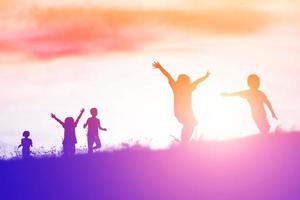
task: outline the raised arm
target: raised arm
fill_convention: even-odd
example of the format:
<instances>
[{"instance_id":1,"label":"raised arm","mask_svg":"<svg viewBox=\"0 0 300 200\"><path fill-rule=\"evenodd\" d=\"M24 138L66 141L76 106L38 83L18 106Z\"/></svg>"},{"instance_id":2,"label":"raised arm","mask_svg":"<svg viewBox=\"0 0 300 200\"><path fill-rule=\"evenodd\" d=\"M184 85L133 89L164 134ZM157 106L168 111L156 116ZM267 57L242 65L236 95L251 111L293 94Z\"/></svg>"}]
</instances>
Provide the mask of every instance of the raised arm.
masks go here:
<instances>
[{"instance_id":1,"label":"raised arm","mask_svg":"<svg viewBox=\"0 0 300 200\"><path fill-rule=\"evenodd\" d=\"M84 112L84 109L81 109L80 113L75 122L76 126L77 125L81 117Z\"/></svg>"},{"instance_id":2,"label":"raised arm","mask_svg":"<svg viewBox=\"0 0 300 200\"><path fill-rule=\"evenodd\" d=\"M63 127L64 125L64 124L61 120L57 118L55 114L51 113L51 117L61 124Z\"/></svg>"},{"instance_id":3,"label":"raised arm","mask_svg":"<svg viewBox=\"0 0 300 200\"><path fill-rule=\"evenodd\" d=\"M159 69L166 78L168 79L169 83L173 85L175 82L171 75L161 66L159 62L155 62L151 65L156 69Z\"/></svg>"},{"instance_id":4,"label":"raised arm","mask_svg":"<svg viewBox=\"0 0 300 200\"><path fill-rule=\"evenodd\" d=\"M266 98L264 102L267 106L272 114L272 117L276 119L277 120L278 119L273 109L271 102Z\"/></svg>"},{"instance_id":5,"label":"raised arm","mask_svg":"<svg viewBox=\"0 0 300 200\"><path fill-rule=\"evenodd\" d=\"M210 73L208 72L207 71L206 75L198 79L192 83L192 88L195 89L199 83L200 83L204 81L209 77Z\"/></svg>"}]
</instances>

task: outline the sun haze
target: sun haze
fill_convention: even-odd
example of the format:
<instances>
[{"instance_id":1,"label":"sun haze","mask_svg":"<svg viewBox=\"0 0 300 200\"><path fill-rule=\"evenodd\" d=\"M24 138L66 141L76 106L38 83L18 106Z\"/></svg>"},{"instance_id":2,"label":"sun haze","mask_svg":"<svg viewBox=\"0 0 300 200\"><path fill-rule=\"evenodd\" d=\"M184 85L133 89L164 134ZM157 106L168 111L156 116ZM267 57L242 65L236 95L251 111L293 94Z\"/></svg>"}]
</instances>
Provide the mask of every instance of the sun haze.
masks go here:
<instances>
[{"instance_id":1,"label":"sun haze","mask_svg":"<svg viewBox=\"0 0 300 200\"><path fill-rule=\"evenodd\" d=\"M175 137L180 138L182 127L174 116L172 91L166 79L151 67L154 61L159 61L176 80L179 74L187 74L193 82L210 70L210 77L193 92L192 101L193 113L198 123L194 130L193 138L218 139L229 139L259 133L251 117L251 111L247 103L236 98L224 99L219 93L246 88L248 74L258 74L261 79L261 88L269 98L278 116L278 121L268 115L272 131L278 126L286 129L299 128L300 107L298 105L299 99L299 59L300 41L298 35L300 27L299 14L295 8L299 7L299 1L286 1L258 0L249 2L244 0L194 1L173 0L163 1L96 1L39 1L14 1L0 1L0 24L3 29L0 34L0 55L1 71L0 76L2 96L0 100L1 112L0 121L2 125L0 134L2 142L14 145L19 141L20 135L24 130L30 130L31 138L40 145L45 147L62 146L62 131L49 116L52 111L61 116L75 116L81 108L97 108L103 125L108 131L102 135L104 146L117 145L123 142L139 140L154 147L166 147ZM78 145L86 145L86 131L82 127L89 116L84 113L76 131Z\"/></svg>"}]
</instances>

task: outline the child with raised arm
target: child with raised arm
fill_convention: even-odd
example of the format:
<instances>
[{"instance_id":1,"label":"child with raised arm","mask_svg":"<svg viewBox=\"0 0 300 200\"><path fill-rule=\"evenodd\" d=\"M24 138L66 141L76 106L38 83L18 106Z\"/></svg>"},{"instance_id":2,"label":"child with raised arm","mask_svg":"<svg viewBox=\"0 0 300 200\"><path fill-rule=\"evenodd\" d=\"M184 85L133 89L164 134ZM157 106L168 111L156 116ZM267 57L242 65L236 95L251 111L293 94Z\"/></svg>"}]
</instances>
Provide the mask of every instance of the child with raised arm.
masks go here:
<instances>
[{"instance_id":1,"label":"child with raised arm","mask_svg":"<svg viewBox=\"0 0 300 200\"><path fill-rule=\"evenodd\" d=\"M55 114L51 114L51 117L61 124L64 129L63 149L63 154L66 156L71 156L75 154L75 145L77 142L76 136L76 132L75 130L78 123L84 111L84 109L83 108L80 112L79 116L77 117L76 121L71 117L67 117L64 122L57 118Z\"/></svg>"},{"instance_id":2,"label":"child with raised arm","mask_svg":"<svg viewBox=\"0 0 300 200\"><path fill-rule=\"evenodd\" d=\"M188 75L183 74L179 75L177 80L175 81L172 77L158 62L154 62L153 67L160 70L163 75L167 78L170 86L173 92L174 98L174 112L175 116L179 122L183 124L181 135L181 141L184 143L188 143L192 135L194 128L197 124L197 121L194 115L192 107L192 92L196 89L198 84L202 82L208 78L210 74L207 71L206 75L200 78L193 82L192 83Z\"/></svg>"},{"instance_id":3,"label":"child with raised arm","mask_svg":"<svg viewBox=\"0 0 300 200\"><path fill-rule=\"evenodd\" d=\"M28 137L30 136L30 132L28 131L24 131L23 133L23 137L25 137L21 139L21 143L18 147L18 148L22 147L22 155L23 159L29 158L30 156L31 150L30 152L30 147L34 146L33 145L32 140Z\"/></svg>"},{"instance_id":4,"label":"child with raised arm","mask_svg":"<svg viewBox=\"0 0 300 200\"><path fill-rule=\"evenodd\" d=\"M252 113L253 120L255 121L256 125L260 131L260 133L269 133L270 127L267 117L264 105L265 103L271 112L273 118L277 119L277 117L274 111L270 102L267 97L263 92L259 90L260 84L260 79L257 75L253 74L252 74L248 76L247 84L248 82L249 89L247 90L231 93L222 93L222 95L226 97L231 96L239 96L246 99L248 102L250 106Z\"/></svg>"},{"instance_id":5,"label":"child with raised arm","mask_svg":"<svg viewBox=\"0 0 300 200\"><path fill-rule=\"evenodd\" d=\"M88 127L87 137L88 147L88 153L93 153L93 149L97 149L101 148L101 142L99 136L99 131L97 130L107 131L107 129L102 127L99 119L97 118L98 112L96 108L92 108L90 111L91 115L92 115L87 121L84 125L84 128ZM95 142L96 146L94 148L93 145Z\"/></svg>"}]
</instances>

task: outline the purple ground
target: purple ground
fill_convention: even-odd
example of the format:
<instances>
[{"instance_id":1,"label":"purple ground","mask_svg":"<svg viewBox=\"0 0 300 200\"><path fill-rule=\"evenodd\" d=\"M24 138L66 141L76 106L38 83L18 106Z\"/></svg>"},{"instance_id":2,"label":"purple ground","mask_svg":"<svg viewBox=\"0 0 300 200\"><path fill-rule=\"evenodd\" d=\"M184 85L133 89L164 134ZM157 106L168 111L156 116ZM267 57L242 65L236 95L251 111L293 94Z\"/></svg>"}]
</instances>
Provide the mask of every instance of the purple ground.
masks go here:
<instances>
[{"instance_id":1,"label":"purple ground","mask_svg":"<svg viewBox=\"0 0 300 200\"><path fill-rule=\"evenodd\" d=\"M159 199L202 199L217 200L222 199L237 200L281 200L300 199L300 133L286 133L284 134L260 135L236 140L213 142L197 142L185 147L175 147L169 150L157 151L129 149L110 153L102 153L91 155L80 155L73 158L43 158L26 161L18 160L0 161L0 189L1 193L0 199L84 199L137 199L141 200L148 199L154 200Z\"/></svg>"}]
</instances>

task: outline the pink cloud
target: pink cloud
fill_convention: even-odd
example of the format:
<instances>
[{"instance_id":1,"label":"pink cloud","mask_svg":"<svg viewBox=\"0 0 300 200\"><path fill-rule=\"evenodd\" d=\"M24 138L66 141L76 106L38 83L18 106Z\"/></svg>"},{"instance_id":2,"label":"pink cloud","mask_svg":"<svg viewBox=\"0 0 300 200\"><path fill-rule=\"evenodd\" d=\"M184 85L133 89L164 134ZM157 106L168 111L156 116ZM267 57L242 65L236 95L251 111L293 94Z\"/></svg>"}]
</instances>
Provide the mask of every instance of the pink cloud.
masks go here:
<instances>
[{"instance_id":1,"label":"pink cloud","mask_svg":"<svg viewBox=\"0 0 300 200\"><path fill-rule=\"evenodd\" d=\"M153 40L158 40L163 38L172 32L187 32L213 34L219 35L230 34L248 34L256 32L268 25L273 21L271 16L265 13L247 10L234 11L230 10L210 10L197 13L193 13L180 11L147 11L125 10L105 10L97 8L61 7L63 8L39 9L32 10L25 20L28 25L24 27L12 29L4 33L0 33L0 52L14 52L23 53L39 59L48 59L62 56L84 54L95 52L103 52L126 51L136 50L143 47ZM154 30L160 30L163 27L164 32L157 32Z\"/></svg>"}]
</instances>

